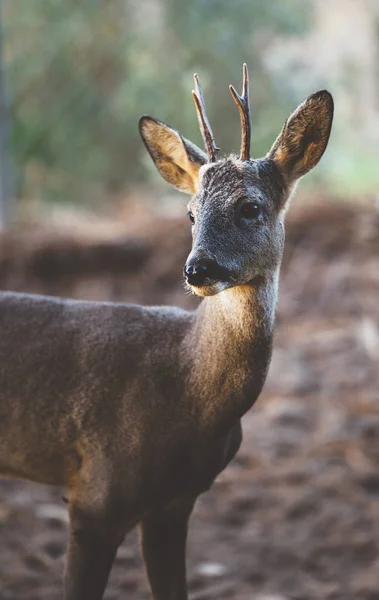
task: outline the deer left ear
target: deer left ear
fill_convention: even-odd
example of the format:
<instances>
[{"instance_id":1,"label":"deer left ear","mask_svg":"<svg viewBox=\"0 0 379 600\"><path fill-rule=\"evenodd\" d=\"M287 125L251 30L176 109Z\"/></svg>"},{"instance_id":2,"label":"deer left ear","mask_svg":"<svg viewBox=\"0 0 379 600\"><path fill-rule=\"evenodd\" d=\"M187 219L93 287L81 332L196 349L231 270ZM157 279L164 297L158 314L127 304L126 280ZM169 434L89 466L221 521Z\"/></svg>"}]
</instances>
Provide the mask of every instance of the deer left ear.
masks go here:
<instances>
[{"instance_id":1,"label":"deer left ear","mask_svg":"<svg viewBox=\"0 0 379 600\"><path fill-rule=\"evenodd\" d=\"M334 103L331 94L325 89L312 95L299 106L289 118L267 156L274 161L287 182L291 183L311 170L319 161L326 149L330 134L333 118Z\"/></svg>"},{"instance_id":2,"label":"deer left ear","mask_svg":"<svg viewBox=\"0 0 379 600\"><path fill-rule=\"evenodd\" d=\"M162 177L169 183L179 190L189 194L193 194L197 191L199 178L199 168L207 162L207 155L194 144L180 135L178 132L162 122L147 116L142 116L139 122L140 134L150 155Z\"/></svg>"}]
</instances>

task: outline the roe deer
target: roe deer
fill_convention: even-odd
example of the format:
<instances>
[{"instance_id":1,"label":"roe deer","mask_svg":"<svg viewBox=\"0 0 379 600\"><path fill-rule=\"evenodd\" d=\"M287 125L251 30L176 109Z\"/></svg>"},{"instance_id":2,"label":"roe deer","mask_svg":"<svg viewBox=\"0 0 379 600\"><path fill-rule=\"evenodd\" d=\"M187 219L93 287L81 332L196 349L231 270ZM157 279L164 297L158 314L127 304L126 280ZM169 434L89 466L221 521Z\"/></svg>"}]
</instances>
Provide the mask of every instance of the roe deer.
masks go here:
<instances>
[{"instance_id":1,"label":"roe deer","mask_svg":"<svg viewBox=\"0 0 379 600\"><path fill-rule=\"evenodd\" d=\"M167 307L143 307L118 303L81 302L7 292L0 295L0 473L68 488L70 526L65 583L65 600L101 600L118 546L131 528L138 524L148 577L155 600L186 600L185 549L188 519L198 495L205 491L235 455L241 443L240 417L255 403L265 381L271 354L279 271L284 243L284 213L296 180L316 165L327 147L333 116L333 99L326 90L313 94L292 113L266 157L250 160L250 125L247 69L245 64L242 96L230 88L240 113L242 136L240 156L220 158L205 111L203 95L196 75L193 95L207 154L165 124L145 115L140 121L141 136L162 177L176 188L192 195L188 210L193 230L193 247L183 270L189 290L204 298L195 313Z\"/></svg>"}]
</instances>

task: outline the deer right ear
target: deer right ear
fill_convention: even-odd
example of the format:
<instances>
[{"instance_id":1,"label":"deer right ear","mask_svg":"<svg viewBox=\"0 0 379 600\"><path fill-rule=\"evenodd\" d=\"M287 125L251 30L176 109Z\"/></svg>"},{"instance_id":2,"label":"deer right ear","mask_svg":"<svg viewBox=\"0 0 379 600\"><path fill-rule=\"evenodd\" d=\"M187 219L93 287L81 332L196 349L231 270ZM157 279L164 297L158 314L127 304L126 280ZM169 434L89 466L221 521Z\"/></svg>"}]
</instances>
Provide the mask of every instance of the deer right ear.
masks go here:
<instances>
[{"instance_id":1,"label":"deer right ear","mask_svg":"<svg viewBox=\"0 0 379 600\"><path fill-rule=\"evenodd\" d=\"M326 148L329 139L333 117L333 99L329 91L323 90L312 95L295 110L286 122L282 130L267 156L273 160L287 182L290 184L308 172L318 163Z\"/></svg>"},{"instance_id":2,"label":"deer right ear","mask_svg":"<svg viewBox=\"0 0 379 600\"><path fill-rule=\"evenodd\" d=\"M199 178L198 174L200 167L207 162L207 155L195 145L181 136L179 133L162 122L147 116L142 116L139 122L139 128L141 136L146 147L159 172L165 180L179 190L189 194L193 194L197 191Z\"/></svg>"}]
</instances>

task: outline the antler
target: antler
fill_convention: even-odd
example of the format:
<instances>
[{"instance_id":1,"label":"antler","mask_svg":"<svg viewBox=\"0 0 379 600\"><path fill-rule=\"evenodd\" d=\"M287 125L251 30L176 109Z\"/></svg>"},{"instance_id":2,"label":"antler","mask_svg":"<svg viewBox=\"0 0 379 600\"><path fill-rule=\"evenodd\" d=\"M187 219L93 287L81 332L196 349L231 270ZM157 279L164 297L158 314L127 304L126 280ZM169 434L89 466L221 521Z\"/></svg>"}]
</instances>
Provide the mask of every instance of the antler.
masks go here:
<instances>
[{"instance_id":1,"label":"antler","mask_svg":"<svg viewBox=\"0 0 379 600\"><path fill-rule=\"evenodd\" d=\"M249 93L249 79L247 66L245 62L243 65L243 81L242 96L240 96L232 85L229 86L230 91L239 111L242 131L241 137L240 160L246 161L250 159L250 143L251 133L250 116Z\"/></svg>"},{"instance_id":2,"label":"antler","mask_svg":"<svg viewBox=\"0 0 379 600\"><path fill-rule=\"evenodd\" d=\"M208 161L211 163L217 161L217 156L219 149L215 143L213 135L206 113L203 93L198 76L197 74L194 74L195 90L192 90L192 94L195 104L200 129L208 155Z\"/></svg>"}]
</instances>

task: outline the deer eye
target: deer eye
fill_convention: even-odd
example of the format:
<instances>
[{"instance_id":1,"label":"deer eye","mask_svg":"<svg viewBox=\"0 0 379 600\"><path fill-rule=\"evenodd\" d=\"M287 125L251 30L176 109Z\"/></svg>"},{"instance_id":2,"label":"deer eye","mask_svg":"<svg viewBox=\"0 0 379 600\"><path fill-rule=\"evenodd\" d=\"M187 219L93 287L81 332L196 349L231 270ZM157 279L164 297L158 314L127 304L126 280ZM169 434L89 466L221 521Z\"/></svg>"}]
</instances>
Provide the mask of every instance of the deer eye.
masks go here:
<instances>
[{"instance_id":1,"label":"deer eye","mask_svg":"<svg viewBox=\"0 0 379 600\"><path fill-rule=\"evenodd\" d=\"M195 218L192 212L190 211L187 213L190 220L193 225L195 222Z\"/></svg>"},{"instance_id":2,"label":"deer eye","mask_svg":"<svg viewBox=\"0 0 379 600\"><path fill-rule=\"evenodd\" d=\"M240 216L245 219L255 219L259 217L261 213L261 209L259 205L257 203L251 202L245 202L247 203L243 204L240 210Z\"/></svg>"}]
</instances>

